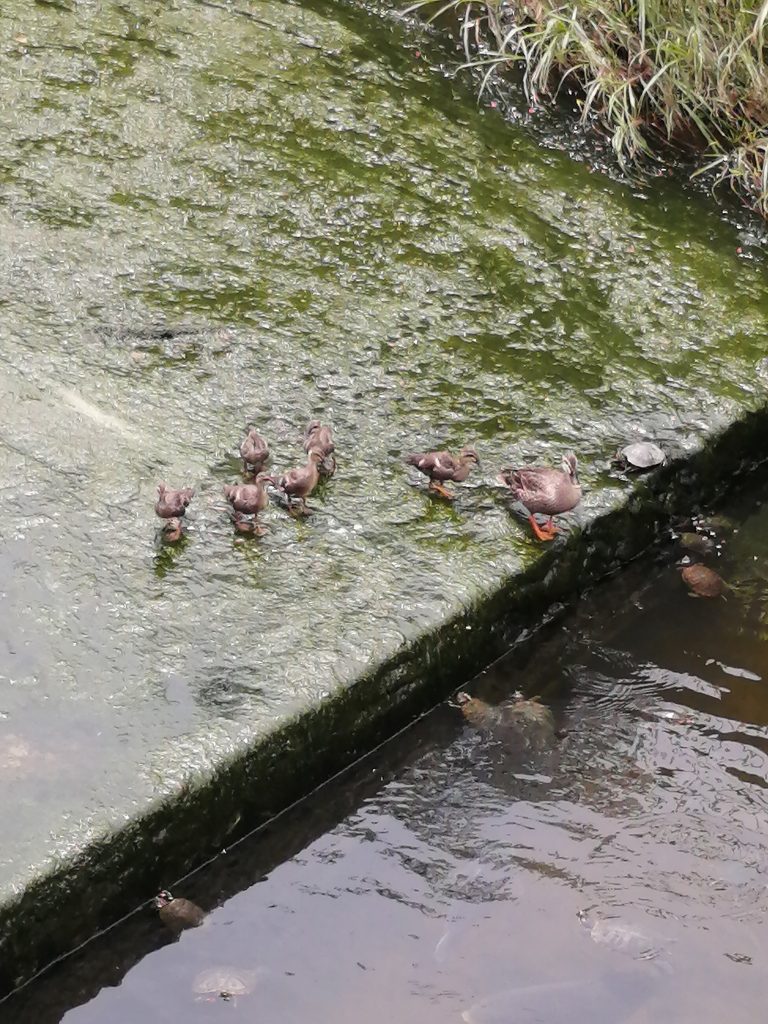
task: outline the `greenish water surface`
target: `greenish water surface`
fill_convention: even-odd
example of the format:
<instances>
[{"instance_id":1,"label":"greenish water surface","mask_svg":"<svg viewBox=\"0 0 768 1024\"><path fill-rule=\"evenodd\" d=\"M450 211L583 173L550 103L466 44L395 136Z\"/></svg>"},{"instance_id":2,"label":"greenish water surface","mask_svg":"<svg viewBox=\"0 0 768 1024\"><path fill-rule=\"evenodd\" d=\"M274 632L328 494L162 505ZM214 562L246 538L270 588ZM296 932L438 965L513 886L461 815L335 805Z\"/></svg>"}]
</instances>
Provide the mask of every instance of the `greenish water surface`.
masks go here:
<instances>
[{"instance_id":1,"label":"greenish water surface","mask_svg":"<svg viewBox=\"0 0 768 1024\"><path fill-rule=\"evenodd\" d=\"M498 467L512 460L558 459L564 448L578 452L587 489L576 523L611 505L627 485L607 472L607 459L619 441L649 435L680 451L762 400L765 314L764 268L714 206L668 182L643 191L609 181L476 106L472 92L439 72L440 50L419 49L404 23L344 7L263 2L226 8L197 2L6 2L0 12L0 461L0 806L14 827L0 846L0 891L9 891L83 842L124 823L151 799L271 725L342 685L536 557L537 547L491 485ZM298 522L271 508L264 539L237 538L221 508L221 485L240 476L236 452L246 419L257 422L272 444L276 469L299 462L301 428L315 414L335 424L339 472L311 501L316 514ZM402 453L427 446L475 443L484 462L451 508L428 497L402 466ZM152 507L159 479L197 488L184 544L162 548Z\"/></svg>"}]
</instances>

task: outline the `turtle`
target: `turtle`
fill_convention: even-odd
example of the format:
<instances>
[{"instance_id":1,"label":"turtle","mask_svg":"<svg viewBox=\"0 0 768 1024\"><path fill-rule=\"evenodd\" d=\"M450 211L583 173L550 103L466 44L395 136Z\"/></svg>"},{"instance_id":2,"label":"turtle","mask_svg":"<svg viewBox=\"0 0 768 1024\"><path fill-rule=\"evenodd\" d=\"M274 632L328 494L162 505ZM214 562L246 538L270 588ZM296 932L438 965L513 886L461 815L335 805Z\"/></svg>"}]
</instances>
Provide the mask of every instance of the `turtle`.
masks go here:
<instances>
[{"instance_id":1,"label":"turtle","mask_svg":"<svg viewBox=\"0 0 768 1024\"><path fill-rule=\"evenodd\" d=\"M153 903L163 924L177 934L184 930L196 927L202 924L206 915L204 910L192 901L185 898L173 897L169 890L161 890L155 898Z\"/></svg>"},{"instance_id":2,"label":"turtle","mask_svg":"<svg viewBox=\"0 0 768 1024\"><path fill-rule=\"evenodd\" d=\"M527 699L518 693L510 700L498 705L492 705L461 690L454 699L468 723L481 730L488 731L511 729L522 730L530 734L539 733L543 736L554 736L555 723L551 710L536 697Z\"/></svg>"},{"instance_id":3,"label":"turtle","mask_svg":"<svg viewBox=\"0 0 768 1024\"><path fill-rule=\"evenodd\" d=\"M616 453L613 462L626 472L642 472L665 464L667 460L666 454L659 446L652 442L643 441L631 443L620 449Z\"/></svg>"},{"instance_id":4,"label":"turtle","mask_svg":"<svg viewBox=\"0 0 768 1024\"><path fill-rule=\"evenodd\" d=\"M192 988L196 1001L213 1001L217 999L235 1002L239 999L252 993L258 980L259 971L250 969L244 969L230 965L222 965L203 970L194 977Z\"/></svg>"},{"instance_id":5,"label":"turtle","mask_svg":"<svg viewBox=\"0 0 768 1024\"><path fill-rule=\"evenodd\" d=\"M703 556L711 554L715 551L716 543L714 539L708 535L696 532L682 532L677 538L679 545L685 550L695 554Z\"/></svg>"},{"instance_id":6,"label":"turtle","mask_svg":"<svg viewBox=\"0 0 768 1024\"><path fill-rule=\"evenodd\" d=\"M656 940L638 928L622 922L618 917L590 917L586 911L580 910L577 914L579 921L586 930L594 943L611 949L635 960L656 960L665 952L665 948L659 946Z\"/></svg>"},{"instance_id":7,"label":"turtle","mask_svg":"<svg viewBox=\"0 0 768 1024\"><path fill-rule=\"evenodd\" d=\"M682 579L689 590L689 596L696 597L712 598L721 596L727 585L721 576L713 570L703 565L697 563L682 567Z\"/></svg>"}]
</instances>

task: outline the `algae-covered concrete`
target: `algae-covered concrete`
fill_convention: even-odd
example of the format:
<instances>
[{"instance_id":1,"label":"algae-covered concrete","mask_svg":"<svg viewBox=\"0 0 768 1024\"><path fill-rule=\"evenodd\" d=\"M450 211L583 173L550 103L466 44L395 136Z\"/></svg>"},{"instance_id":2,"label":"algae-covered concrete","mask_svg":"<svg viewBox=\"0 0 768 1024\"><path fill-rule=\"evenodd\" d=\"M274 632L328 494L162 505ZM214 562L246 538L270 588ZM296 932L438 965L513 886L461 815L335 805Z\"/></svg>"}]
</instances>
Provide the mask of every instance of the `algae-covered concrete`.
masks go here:
<instances>
[{"instance_id":1,"label":"algae-covered concrete","mask_svg":"<svg viewBox=\"0 0 768 1024\"><path fill-rule=\"evenodd\" d=\"M652 194L609 182L476 107L472 94L435 71L423 40L416 51L403 25L337 6L266 3L235 9L200 2L30 5L11 0L0 11L0 465L5 499L0 510L0 809L7 824L0 843L1 962L5 986L192 866L437 697L500 651L518 625L649 540L645 510L617 546L615 519L580 542L579 528L621 505L632 485L609 472L607 459L619 441L649 434L683 456L763 402L765 271L749 241L703 200L666 183ZM300 429L312 414L335 423L339 472L312 500L314 515L298 522L270 509L264 539L236 538L221 508L221 483L238 479L236 445L249 418L272 440L276 468L298 461ZM567 558L559 544L544 555L492 484L496 467L510 460L557 459L565 448L578 452L586 491ZM450 507L413 486L400 458L414 446L476 444L484 464ZM186 542L172 549L158 545L152 503L157 480L196 486ZM724 441L740 460L764 428L759 417Z\"/></svg>"}]
</instances>

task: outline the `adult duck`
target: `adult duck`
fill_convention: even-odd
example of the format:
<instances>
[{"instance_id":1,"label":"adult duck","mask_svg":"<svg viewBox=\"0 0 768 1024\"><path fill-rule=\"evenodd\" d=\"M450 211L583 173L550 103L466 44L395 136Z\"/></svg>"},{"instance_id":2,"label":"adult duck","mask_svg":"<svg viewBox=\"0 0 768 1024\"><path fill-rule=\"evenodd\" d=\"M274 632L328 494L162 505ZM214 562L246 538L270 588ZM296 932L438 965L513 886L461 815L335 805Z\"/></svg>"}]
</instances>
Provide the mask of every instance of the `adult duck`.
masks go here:
<instances>
[{"instance_id":1,"label":"adult duck","mask_svg":"<svg viewBox=\"0 0 768 1024\"><path fill-rule=\"evenodd\" d=\"M581 486L578 478L576 455L568 454L563 457L561 469L539 466L502 469L496 480L509 489L513 496L522 506L528 518L535 536L542 541L552 541L558 532L552 518L576 508L581 499ZM536 513L550 517L548 523L541 528L535 519Z\"/></svg>"}]
</instances>

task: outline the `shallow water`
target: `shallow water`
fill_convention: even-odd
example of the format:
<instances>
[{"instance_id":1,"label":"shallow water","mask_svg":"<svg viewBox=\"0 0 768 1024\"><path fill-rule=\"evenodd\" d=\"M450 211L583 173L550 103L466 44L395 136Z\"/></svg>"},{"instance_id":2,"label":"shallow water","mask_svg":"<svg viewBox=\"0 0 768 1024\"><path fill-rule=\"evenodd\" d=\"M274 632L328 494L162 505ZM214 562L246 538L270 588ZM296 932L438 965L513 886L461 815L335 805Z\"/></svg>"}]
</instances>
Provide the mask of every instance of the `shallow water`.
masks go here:
<instances>
[{"instance_id":1,"label":"shallow water","mask_svg":"<svg viewBox=\"0 0 768 1024\"><path fill-rule=\"evenodd\" d=\"M166 4L5 0L0 13L0 387L2 397L0 544L0 806L15 823L0 849L0 886L6 892L85 840L105 833L195 769L351 679L536 555L528 535L489 486L497 467L511 458L557 458L565 446L579 451L588 488L581 515L606 506L628 485L605 472L616 442L648 433L681 450L762 396L758 377L768 300L759 256L708 201L665 182L652 193L610 182L476 106L471 89L439 73L444 54L426 41L418 52L404 24L344 5L260 3L246 8L182 0ZM270 510L266 538L236 539L219 505L221 483L238 478L236 450L246 419L256 420L273 444L275 469L297 462L300 430L311 414L330 419L337 428L340 472L314 501L315 516L298 523ZM400 456L413 447L476 442L486 466L450 509L411 486ZM156 481L196 486L186 542L172 549L159 546L152 506Z\"/></svg>"},{"instance_id":2,"label":"shallow water","mask_svg":"<svg viewBox=\"0 0 768 1024\"><path fill-rule=\"evenodd\" d=\"M219 859L178 889L212 910L205 926L173 942L147 909L75 956L3 1008L0 1019L25 1024L128 1024L142 1018L158 1022L367 1021L582 1024L671 1020L684 1024L754 1023L762 1015L768 914L768 701L764 686L768 647L768 502L743 499L714 529L720 549L707 560L729 583L727 601L688 598L670 549L598 589L526 654L513 653L468 686L496 703L524 685L548 695L560 736L547 748L520 749L468 726L458 709L446 703L373 756ZM192 990L198 973L217 964L261 971L254 994L235 1001L196 1002Z\"/></svg>"}]
</instances>

